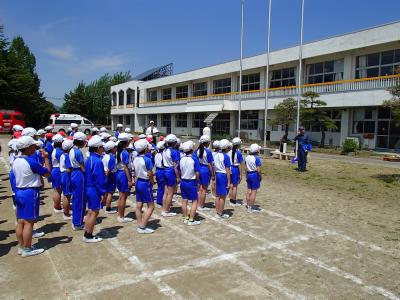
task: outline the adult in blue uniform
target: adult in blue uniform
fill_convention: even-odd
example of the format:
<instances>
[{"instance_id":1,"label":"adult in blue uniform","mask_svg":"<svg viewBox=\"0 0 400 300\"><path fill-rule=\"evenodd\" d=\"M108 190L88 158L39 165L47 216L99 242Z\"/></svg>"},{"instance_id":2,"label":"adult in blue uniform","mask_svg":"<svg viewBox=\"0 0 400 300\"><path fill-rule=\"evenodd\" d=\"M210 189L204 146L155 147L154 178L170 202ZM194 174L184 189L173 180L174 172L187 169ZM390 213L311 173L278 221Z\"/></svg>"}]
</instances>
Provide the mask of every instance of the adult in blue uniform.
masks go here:
<instances>
[{"instance_id":1,"label":"adult in blue uniform","mask_svg":"<svg viewBox=\"0 0 400 300\"><path fill-rule=\"evenodd\" d=\"M307 158L307 154L310 142L309 136L306 132L305 134L305 130L303 126L300 126L299 129L298 135L293 140L298 142L297 152L298 164L298 166L297 171L301 172L305 172L306 170Z\"/></svg>"}]
</instances>

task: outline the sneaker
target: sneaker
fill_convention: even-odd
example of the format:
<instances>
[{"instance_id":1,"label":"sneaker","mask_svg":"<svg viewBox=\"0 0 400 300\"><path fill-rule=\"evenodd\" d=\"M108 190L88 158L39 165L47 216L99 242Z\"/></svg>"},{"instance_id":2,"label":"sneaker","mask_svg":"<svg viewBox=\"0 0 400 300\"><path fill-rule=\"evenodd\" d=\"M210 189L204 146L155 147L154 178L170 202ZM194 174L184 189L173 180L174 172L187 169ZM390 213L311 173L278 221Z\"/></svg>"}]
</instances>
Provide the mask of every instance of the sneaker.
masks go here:
<instances>
[{"instance_id":1,"label":"sneaker","mask_svg":"<svg viewBox=\"0 0 400 300\"><path fill-rule=\"evenodd\" d=\"M118 212L116 209L112 209L110 210L106 210L105 213L108 214L114 214Z\"/></svg>"},{"instance_id":2,"label":"sneaker","mask_svg":"<svg viewBox=\"0 0 400 300\"><path fill-rule=\"evenodd\" d=\"M65 215L64 213L63 218L65 220L71 220L72 218L72 216L70 215Z\"/></svg>"},{"instance_id":3,"label":"sneaker","mask_svg":"<svg viewBox=\"0 0 400 300\"><path fill-rule=\"evenodd\" d=\"M22 255L24 249L22 247L18 247L17 252L18 255Z\"/></svg>"},{"instance_id":4,"label":"sneaker","mask_svg":"<svg viewBox=\"0 0 400 300\"><path fill-rule=\"evenodd\" d=\"M235 200L230 200L230 206L237 207L237 206L241 206L242 205Z\"/></svg>"},{"instance_id":5,"label":"sneaker","mask_svg":"<svg viewBox=\"0 0 400 300\"><path fill-rule=\"evenodd\" d=\"M210 208L205 206L203 207L198 206L197 209L199 211L207 211L212 210Z\"/></svg>"},{"instance_id":6,"label":"sneaker","mask_svg":"<svg viewBox=\"0 0 400 300\"><path fill-rule=\"evenodd\" d=\"M223 215L216 214L215 216L216 218L221 220L224 219L228 219L230 216L227 214L221 214Z\"/></svg>"},{"instance_id":7,"label":"sneaker","mask_svg":"<svg viewBox=\"0 0 400 300\"><path fill-rule=\"evenodd\" d=\"M141 227L137 228L137 232L141 234L150 234L154 232L154 230L150 228L146 227L147 228L139 228Z\"/></svg>"},{"instance_id":8,"label":"sneaker","mask_svg":"<svg viewBox=\"0 0 400 300\"><path fill-rule=\"evenodd\" d=\"M259 213L263 210L257 207L248 207L247 212L252 213Z\"/></svg>"},{"instance_id":9,"label":"sneaker","mask_svg":"<svg viewBox=\"0 0 400 300\"><path fill-rule=\"evenodd\" d=\"M34 230L33 229L32 238L39 238L45 235L45 233L43 232L41 232Z\"/></svg>"},{"instance_id":10,"label":"sneaker","mask_svg":"<svg viewBox=\"0 0 400 300\"><path fill-rule=\"evenodd\" d=\"M158 204L157 203L157 207L158 209L162 208L162 205Z\"/></svg>"},{"instance_id":11,"label":"sneaker","mask_svg":"<svg viewBox=\"0 0 400 300\"><path fill-rule=\"evenodd\" d=\"M33 246L30 248L26 248L22 250L22 252L21 256L23 257L34 256L40 254L44 252L44 249L40 248L38 248L38 249Z\"/></svg>"},{"instance_id":12,"label":"sneaker","mask_svg":"<svg viewBox=\"0 0 400 300\"><path fill-rule=\"evenodd\" d=\"M183 222L184 224L188 224L189 220L185 218L184 217Z\"/></svg>"},{"instance_id":13,"label":"sneaker","mask_svg":"<svg viewBox=\"0 0 400 300\"><path fill-rule=\"evenodd\" d=\"M64 212L63 209L58 209L54 208L53 210L55 214L63 213Z\"/></svg>"},{"instance_id":14,"label":"sneaker","mask_svg":"<svg viewBox=\"0 0 400 300\"><path fill-rule=\"evenodd\" d=\"M172 212L161 212L161 216L166 217L171 217L176 216L176 213Z\"/></svg>"},{"instance_id":15,"label":"sneaker","mask_svg":"<svg viewBox=\"0 0 400 300\"><path fill-rule=\"evenodd\" d=\"M194 221L188 221L186 224L189 226L200 225L201 223L201 222L197 220L192 220Z\"/></svg>"},{"instance_id":16,"label":"sneaker","mask_svg":"<svg viewBox=\"0 0 400 300\"><path fill-rule=\"evenodd\" d=\"M132 222L133 220L132 218L124 217L122 218L118 216L117 219L118 222L123 223Z\"/></svg>"},{"instance_id":17,"label":"sneaker","mask_svg":"<svg viewBox=\"0 0 400 300\"><path fill-rule=\"evenodd\" d=\"M96 243L102 241L103 239L99 237L95 236L94 236L91 238L83 237L83 241L87 243Z\"/></svg>"},{"instance_id":18,"label":"sneaker","mask_svg":"<svg viewBox=\"0 0 400 300\"><path fill-rule=\"evenodd\" d=\"M79 226L74 226L72 223L72 229L75 231L84 230L84 226L83 225Z\"/></svg>"},{"instance_id":19,"label":"sneaker","mask_svg":"<svg viewBox=\"0 0 400 300\"><path fill-rule=\"evenodd\" d=\"M13 206L13 210L16 210L16 206L14 204Z\"/></svg>"}]
</instances>

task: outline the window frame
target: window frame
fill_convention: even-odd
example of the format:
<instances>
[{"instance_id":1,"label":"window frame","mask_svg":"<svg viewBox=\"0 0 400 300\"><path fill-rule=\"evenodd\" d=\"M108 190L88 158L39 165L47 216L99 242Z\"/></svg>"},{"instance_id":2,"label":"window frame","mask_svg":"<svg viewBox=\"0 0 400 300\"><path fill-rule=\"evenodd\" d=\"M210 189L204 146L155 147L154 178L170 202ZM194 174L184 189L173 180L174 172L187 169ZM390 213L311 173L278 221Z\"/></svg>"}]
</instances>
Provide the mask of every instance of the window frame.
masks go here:
<instances>
[{"instance_id":1,"label":"window frame","mask_svg":"<svg viewBox=\"0 0 400 300\"><path fill-rule=\"evenodd\" d=\"M176 99L181 99L188 98L188 85L183 85L181 86L177 86L176 89Z\"/></svg>"},{"instance_id":2,"label":"window frame","mask_svg":"<svg viewBox=\"0 0 400 300\"><path fill-rule=\"evenodd\" d=\"M187 128L187 123L188 117L186 113L175 114L175 127L178 128Z\"/></svg>"},{"instance_id":3,"label":"window frame","mask_svg":"<svg viewBox=\"0 0 400 300\"><path fill-rule=\"evenodd\" d=\"M226 78L218 79L213 80L213 94L217 95L220 94L226 94L231 93L232 89L232 81L230 77ZM229 82L229 86L228 84ZM222 84L219 84L220 83Z\"/></svg>"}]
</instances>

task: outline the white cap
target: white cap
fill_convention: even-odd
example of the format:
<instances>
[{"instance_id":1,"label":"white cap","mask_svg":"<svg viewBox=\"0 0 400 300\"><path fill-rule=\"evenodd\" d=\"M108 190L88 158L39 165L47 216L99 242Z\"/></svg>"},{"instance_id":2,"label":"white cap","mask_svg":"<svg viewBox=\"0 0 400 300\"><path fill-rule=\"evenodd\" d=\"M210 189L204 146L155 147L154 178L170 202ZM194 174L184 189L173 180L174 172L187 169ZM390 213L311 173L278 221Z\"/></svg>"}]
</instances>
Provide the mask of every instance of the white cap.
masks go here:
<instances>
[{"instance_id":1,"label":"white cap","mask_svg":"<svg viewBox=\"0 0 400 300\"><path fill-rule=\"evenodd\" d=\"M47 131L52 131L53 129L54 128L50 125L49 125L44 128L46 132Z\"/></svg>"},{"instance_id":2,"label":"white cap","mask_svg":"<svg viewBox=\"0 0 400 300\"><path fill-rule=\"evenodd\" d=\"M37 135L39 135L39 136L46 133L46 131L42 129L40 129L37 131Z\"/></svg>"},{"instance_id":3,"label":"white cap","mask_svg":"<svg viewBox=\"0 0 400 300\"><path fill-rule=\"evenodd\" d=\"M225 150L225 149L229 148L230 144L229 140L225 139L223 139L219 142L219 146L221 150Z\"/></svg>"},{"instance_id":4,"label":"white cap","mask_svg":"<svg viewBox=\"0 0 400 300\"><path fill-rule=\"evenodd\" d=\"M99 132L99 129L96 127L94 127L90 130L93 132Z\"/></svg>"},{"instance_id":5,"label":"white cap","mask_svg":"<svg viewBox=\"0 0 400 300\"><path fill-rule=\"evenodd\" d=\"M78 124L76 123L71 123L70 126L73 130L74 129L78 128Z\"/></svg>"},{"instance_id":6,"label":"white cap","mask_svg":"<svg viewBox=\"0 0 400 300\"><path fill-rule=\"evenodd\" d=\"M42 148L44 147L44 143L40 140L36 141L36 143L37 147Z\"/></svg>"},{"instance_id":7,"label":"white cap","mask_svg":"<svg viewBox=\"0 0 400 300\"><path fill-rule=\"evenodd\" d=\"M90 139L88 143L88 147L100 147L104 145L103 141L102 141L101 137L96 135L97 136L94 136Z\"/></svg>"},{"instance_id":8,"label":"white cap","mask_svg":"<svg viewBox=\"0 0 400 300\"><path fill-rule=\"evenodd\" d=\"M22 136L16 140L16 147L18 150L25 149L35 144L36 144L36 142L32 137L28 136Z\"/></svg>"},{"instance_id":9,"label":"white cap","mask_svg":"<svg viewBox=\"0 0 400 300\"><path fill-rule=\"evenodd\" d=\"M242 142L240 138L238 137L236 137L232 140L232 144L235 145L240 145Z\"/></svg>"},{"instance_id":10,"label":"white cap","mask_svg":"<svg viewBox=\"0 0 400 300\"><path fill-rule=\"evenodd\" d=\"M128 141L130 139L128 134L126 133L120 133L118 136L118 140L121 141Z\"/></svg>"},{"instance_id":11,"label":"white cap","mask_svg":"<svg viewBox=\"0 0 400 300\"><path fill-rule=\"evenodd\" d=\"M117 126L115 127L119 128L123 128L123 124L119 124L121 123L117 124Z\"/></svg>"},{"instance_id":12,"label":"white cap","mask_svg":"<svg viewBox=\"0 0 400 300\"><path fill-rule=\"evenodd\" d=\"M67 131L71 132L72 130L72 128L70 127L68 127Z\"/></svg>"},{"instance_id":13,"label":"white cap","mask_svg":"<svg viewBox=\"0 0 400 300\"><path fill-rule=\"evenodd\" d=\"M218 140L214 140L216 141L213 141L212 147L215 149L221 148L220 147L220 141Z\"/></svg>"},{"instance_id":14,"label":"white cap","mask_svg":"<svg viewBox=\"0 0 400 300\"><path fill-rule=\"evenodd\" d=\"M134 145L132 143L128 143L130 144L127 146L127 149L132 150L134 150Z\"/></svg>"},{"instance_id":15,"label":"white cap","mask_svg":"<svg viewBox=\"0 0 400 300\"><path fill-rule=\"evenodd\" d=\"M177 137L173 134L170 134L165 137L165 141L169 143L175 142L177 141Z\"/></svg>"},{"instance_id":16,"label":"white cap","mask_svg":"<svg viewBox=\"0 0 400 300\"><path fill-rule=\"evenodd\" d=\"M62 135L61 134L57 134L53 136L52 141L55 143L62 143L64 139Z\"/></svg>"},{"instance_id":17,"label":"white cap","mask_svg":"<svg viewBox=\"0 0 400 300\"><path fill-rule=\"evenodd\" d=\"M102 132L100 135L100 137L104 140L105 140L111 137L111 135L110 134L106 132Z\"/></svg>"},{"instance_id":18,"label":"white cap","mask_svg":"<svg viewBox=\"0 0 400 300\"><path fill-rule=\"evenodd\" d=\"M116 143L112 141L107 141L109 142L105 143L104 148L105 151L109 151L114 148L116 147Z\"/></svg>"},{"instance_id":19,"label":"white cap","mask_svg":"<svg viewBox=\"0 0 400 300\"><path fill-rule=\"evenodd\" d=\"M62 143L62 148L65 152L66 151L72 148L73 146L73 141L69 139L65 139Z\"/></svg>"},{"instance_id":20,"label":"white cap","mask_svg":"<svg viewBox=\"0 0 400 300\"><path fill-rule=\"evenodd\" d=\"M22 136L28 136L33 137L35 136L37 132L34 128L30 127L28 127L22 130Z\"/></svg>"},{"instance_id":21,"label":"white cap","mask_svg":"<svg viewBox=\"0 0 400 300\"><path fill-rule=\"evenodd\" d=\"M137 137L140 139L145 139L146 137L146 135L145 134L141 134Z\"/></svg>"},{"instance_id":22,"label":"white cap","mask_svg":"<svg viewBox=\"0 0 400 300\"><path fill-rule=\"evenodd\" d=\"M102 132L107 133L108 131L105 127L101 127L99 131L101 132L99 133L104 133Z\"/></svg>"},{"instance_id":23,"label":"white cap","mask_svg":"<svg viewBox=\"0 0 400 300\"><path fill-rule=\"evenodd\" d=\"M165 142L163 141L159 141L156 146L157 148L161 150L165 148Z\"/></svg>"},{"instance_id":24,"label":"white cap","mask_svg":"<svg viewBox=\"0 0 400 300\"><path fill-rule=\"evenodd\" d=\"M151 119L149 123L150 123L150 124L155 122L152 120Z\"/></svg>"},{"instance_id":25,"label":"white cap","mask_svg":"<svg viewBox=\"0 0 400 300\"><path fill-rule=\"evenodd\" d=\"M73 140L75 140L86 141L86 137L87 138L85 134L81 132L76 132L73 136Z\"/></svg>"},{"instance_id":26,"label":"white cap","mask_svg":"<svg viewBox=\"0 0 400 300\"><path fill-rule=\"evenodd\" d=\"M141 139L139 140L134 143L134 146L138 152L141 152L147 148L149 143L145 139Z\"/></svg>"},{"instance_id":27,"label":"white cap","mask_svg":"<svg viewBox=\"0 0 400 300\"><path fill-rule=\"evenodd\" d=\"M177 137L176 141L179 146L181 144L181 140L178 138Z\"/></svg>"},{"instance_id":28,"label":"white cap","mask_svg":"<svg viewBox=\"0 0 400 300\"><path fill-rule=\"evenodd\" d=\"M12 129L14 131L23 131L24 128L20 125L17 124L13 126Z\"/></svg>"},{"instance_id":29,"label":"white cap","mask_svg":"<svg viewBox=\"0 0 400 300\"><path fill-rule=\"evenodd\" d=\"M181 146L182 149L185 153L190 151L194 149L194 142L192 141L186 141L188 142L184 142Z\"/></svg>"},{"instance_id":30,"label":"white cap","mask_svg":"<svg viewBox=\"0 0 400 300\"><path fill-rule=\"evenodd\" d=\"M233 146L233 145L230 141L229 143L229 147L232 148Z\"/></svg>"},{"instance_id":31,"label":"white cap","mask_svg":"<svg viewBox=\"0 0 400 300\"><path fill-rule=\"evenodd\" d=\"M17 140L18 139L13 139L15 138L11 139L8 143L8 145L9 149L13 150L17 150L16 146Z\"/></svg>"},{"instance_id":32,"label":"white cap","mask_svg":"<svg viewBox=\"0 0 400 300\"><path fill-rule=\"evenodd\" d=\"M200 137L199 143L206 143L211 141L210 137L208 135L204 135Z\"/></svg>"},{"instance_id":33,"label":"white cap","mask_svg":"<svg viewBox=\"0 0 400 300\"><path fill-rule=\"evenodd\" d=\"M123 130L127 133L130 133L131 131L131 129L129 128L125 128L125 130Z\"/></svg>"},{"instance_id":34,"label":"white cap","mask_svg":"<svg viewBox=\"0 0 400 300\"><path fill-rule=\"evenodd\" d=\"M130 133L127 133L127 134L129 138L130 141L133 137L134 136Z\"/></svg>"},{"instance_id":35,"label":"white cap","mask_svg":"<svg viewBox=\"0 0 400 300\"><path fill-rule=\"evenodd\" d=\"M110 141L117 142L118 140L115 136L111 136L109 139Z\"/></svg>"},{"instance_id":36,"label":"white cap","mask_svg":"<svg viewBox=\"0 0 400 300\"><path fill-rule=\"evenodd\" d=\"M250 153L256 153L260 151L261 147L257 144L251 144L250 147Z\"/></svg>"}]
</instances>

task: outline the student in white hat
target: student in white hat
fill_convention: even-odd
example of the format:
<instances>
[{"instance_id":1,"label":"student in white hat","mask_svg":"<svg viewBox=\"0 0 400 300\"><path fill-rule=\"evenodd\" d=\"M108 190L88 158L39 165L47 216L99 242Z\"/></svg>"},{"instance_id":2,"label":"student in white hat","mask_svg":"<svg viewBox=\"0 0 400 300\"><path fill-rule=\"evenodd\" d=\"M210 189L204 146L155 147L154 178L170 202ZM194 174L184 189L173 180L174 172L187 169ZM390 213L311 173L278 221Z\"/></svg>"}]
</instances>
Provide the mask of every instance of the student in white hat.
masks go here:
<instances>
[{"instance_id":1,"label":"student in white hat","mask_svg":"<svg viewBox=\"0 0 400 300\"><path fill-rule=\"evenodd\" d=\"M253 144L250 146L250 150L249 155L245 158L246 168L246 175L247 187L248 189L246 195L247 208L248 212L253 213L257 213L261 211L260 208L255 206L255 202L257 191L260 187L260 183L262 179L261 166L262 165L260 157L258 155L261 149L258 144Z\"/></svg>"},{"instance_id":2,"label":"student in white hat","mask_svg":"<svg viewBox=\"0 0 400 300\"><path fill-rule=\"evenodd\" d=\"M201 221L194 220L196 212L198 199L198 192L197 183L199 179L201 168L199 161L196 155L193 155L194 144L192 141L188 141L182 144L182 149L185 154L180 160L177 167L178 174L180 178L180 188L182 196L182 204L183 222L188 225L199 225ZM191 208L189 213L187 208L188 201L192 202Z\"/></svg>"},{"instance_id":3,"label":"student in white hat","mask_svg":"<svg viewBox=\"0 0 400 300\"><path fill-rule=\"evenodd\" d=\"M230 185L230 180L231 174L230 170L231 164L230 159L227 153L229 150L230 144L228 140L222 139L219 144L221 151L215 156L214 163L216 175L216 193L217 197L216 202L216 217L220 219L224 219L229 218L229 214L223 214L225 202L225 199L228 193Z\"/></svg>"},{"instance_id":4,"label":"student in white hat","mask_svg":"<svg viewBox=\"0 0 400 300\"><path fill-rule=\"evenodd\" d=\"M195 155L198 159L200 163L200 167L199 188L199 193L198 210L201 211L205 210L209 210L209 208L205 206L207 191L211 178L214 178L213 167L214 160L213 156L211 152L208 148L210 144L210 138L207 134L200 137L199 146L195 152Z\"/></svg>"},{"instance_id":5,"label":"student in white hat","mask_svg":"<svg viewBox=\"0 0 400 300\"><path fill-rule=\"evenodd\" d=\"M22 130L22 136L29 136L33 138L34 138L37 133L36 129L35 129L31 127L27 127Z\"/></svg>"},{"instance_id":6,"label":"student in white hat","mask_svg":"<svg viewBox=\"0 0 400 300\"><path fill-rule=\"evenodd\" d=\"M60 160L61 155L63 154L62 147L62 143L64 139L60 134L55 134L52 139L53 143L53 150L51 154L51 161L52 167L51 172L53 192L53 196L54 208L53 206L54 213L62 213L63 211L61 203L62 188L61 183Z\"/></svg>"},{"instance_id":7,"label":"student in white hat","mask_svg":"<svg viewBox=\"0 0 400 300\"><path fill-rule=\"evenodd\" d=\"M94 136L89 140L88 145L90 155L89 159L85 163L85 172L86 194L88 212L85 221L85 231L83 241L89 243L93 243L102 241L102 238L93 235L94 228L101 206L101 200L106 191L106 185L107 179L102 160L102 155L104 150L102 141L100 136Z\"/></svg>"},{"instance_id":8,"label":"student in white hat","mask_svg":"<svg viewBox=\"0 0 400 300\"><path fill-rule=\"evenodd\" d=\"M72 130L70 134L68 135L70 136L74 136L76 132L77 133L79 131L79 127L77 123L71 123L70 126Z\"/></svg>"},{"instance_id":9,"label":"student in white hat","mask_svg":"<svg viewBox=\"0 0 400 300\"><path fill-rule=\"evenodd\" d=\"M91 130L91 135L89 139L94 136L100 135L99 134L99 129L97 127L93 127Z\"/></svg>"},{"instance_id":10,"label":"student in white hat","mask_svg":"<svg viewBox=\"0 0 400 300\"><path fill-rule=\"evenodd\" d=\"M19 245L18 253L24 257L36 255L42 253L45 249L37 249L32 246L32 240L33 226L38 220L39 216L41 176L50 177L49 167L50 168L47 152L43 151L44 162L46 167L42 167L33 155L36 150L36 143L34 139L28 136L21 136L16 143L16 147L21 154L14 159L12 169L15 176L16 188L16 194L15 196L17 207L16 213L18 222L16 228L16 234Z\"/></svg>"},{"instance_id":11,"label":"student in white hat","mask_svg":"<svg viewBox=\"0 0 400 300\"><path fill-rule=\"evenodd\" d=\"M162 154L165 148L165 141L161 141L157 143L157 152L154 158L156 170L155 175L156 175L157 185L157 195L156 199L157 205L158 208L162 208L163 204L163 200L165 187L165 175L163 161Z\"/></svg>"},{"instance_id":12,"label":"student in white hat","mask_svg":"<svg viewBox=\"0 0 400 300\"><path fill-rule=\"evenodd\" d=\"M71 162L69 156L69 152L73 146L73 140L65 139L62 143L62 148L63 152L59 160L61 176L61 186L64 197L63 200L63 207L64 217L63 215L64 220L68 220L72 219L70 212L70 205L72 193L71 184L71 179L72 167Z\"/></svg>"},{"instance_id":13,"label":"student in white hat","mask_svg":"<svg viewBox=\"0 0 400 300\"><path fill-rule=\"evenodd\" d=\"M124 129L124 132L127 133L131 133L131 128L128 128L128 127Z\"/></svg>"},{"instance_id":14,"label":"student in white hat","mask_svg":"<svg viewBox=\"0 0 400 300\"><path fill-rule=\"evenodd\" d=\"M117 170L116 165L116 159L115 155L117 150L116 143L112 142L113 141L108 141L104 146L105 153L102 159L103 164L104 168L107 178L106 187L106 191L103 202L106 208L106 213L109 214L117 213L117 211L111 208L112 196L115 191L116 187L115 176Z\"/></svg>"},{"instance_id":15,"label":"student in white hat","mask_svg":"<svg viewBox=\"0 0 400 300\"><path fill-rule=\"evenodd\" d=\"M47 132L45 133L52 133L53 129L54 128L50 125L47 126L43 129Z\"/></svg>"},{"instance_id":16,"label":"student in white hat","mask_svg":"<svg viewBox=\"0 0 400 300\"><path fill-rule=\"evenodd\" d=\"M229 194L230 196L230 206L240 206L241 204L237 202L237 196L238 186L242 179L244 161L243 156L240 150L240 146L242 142L240 138L238 136L232 140L232 149L228 153L231 160L231 186Z\"/></svg>"},{"instance_id":17,"label":"student in white hat","mask_svg":"<svg viewBox=\"0 0 400 300\"><path fill-rule=\"evenodd\" d=\"M103 127L101 127L99 131L101 133L108 133L108 132L107 128Z\"/></svg>"},{"instance_id":18,"label":"student in white hat","mask_svg":"<svg viewBox=\"0 0 400 300\"><path fill-rule=\"evenodd\" d=\"M37 131L38 139L39 140L43 142L43 146L45 143L45 137L46 131L42 129L40 129Z\"/></svg>"},{"instance_id":19,"label":"student in white hat","mask_svg":"<svg viewBox=\"0 0 400 300\"><path fill-rule=\"evenodd\" d=\"M125 207L127 198L133 185L131 175L129 171L129 154L126 148L129 143L129 137L127 133L120 133L118 137L117 151L116 155L117 161L116 186L119 192L118 209L118 214L117 221L122 223L129 222L133 222L133 218L125 217Z\"/></svg>"},{"instance_id":20,"label":"student in white hat","mask_svg":"<svg viewBox=\"0 0 400 300\"><path fill-rule=\"evenodd\" d=\"M17 124L13 126L12 129L13 132L22 132L24 128L22 126L18 124Z\"/></svg>"},{"instance_id":21,"label":"student in white hat","mask_svg":"<svg viewBox=\"0 0 400 300\"><path fill-rule=\"evenodd\" d=\"M212 144L212 147L214 151L212 152L213 158L213 160L215 160L215 156L220 152L219 144L219 140L214 140ZM212 197L215 201L216 197L216 187L215 176L213 177L211 179L211 191ZM213 163L213 174L215 175L215 167Z\"/></svg>"},{"instance_id":22,"label":"student in white hat","mask_svg":"<svg viewBox=\"0 0 400 300\"><path fill-rule=\"evenodd\" d=\"M153 165L150 159L145 155L148 150L149 152L149 143L145 140L138 140L134 145L136 150L138 154L134 161L134 165L136 181L136 214L138 229L137 227L137 232L143 234L147 234L152 233L155 231L147 226L149 220L153 212L154 208L154 201L152 193L152 188L154 184ZM143 205L145 202L147 205L147 210L143 215L142 211Z\"/></svg>"},{"instance_id":23,"label":"student in white hat","mask_svg":"<svg viewBox=\"0 0 400 300\"><path fill-rule=\"evenodd\" d=\"M73 230L83 230L83 220L85 212L85 180L84 175L85 169L84 162L84 158L82 150L86 145L86 135L81 132L76 132L73 137L73 141L74 147L70 149L69 156L72 167L71 179L72 201L72 209L73 213L72 220L72 226Z\"/></svg>"},{"instance_id":24,"label":"student in white hat","mask_svg":"<svg viewBox=\"0 0 400 300\"><path fill-rule=\"evenodd\" d=\"M123 124L119 124L121 123L117 124L115 133L114 134L115 138L117 138L118 140L119 134L123 132Z\"/></svg>"}]
</instances>

